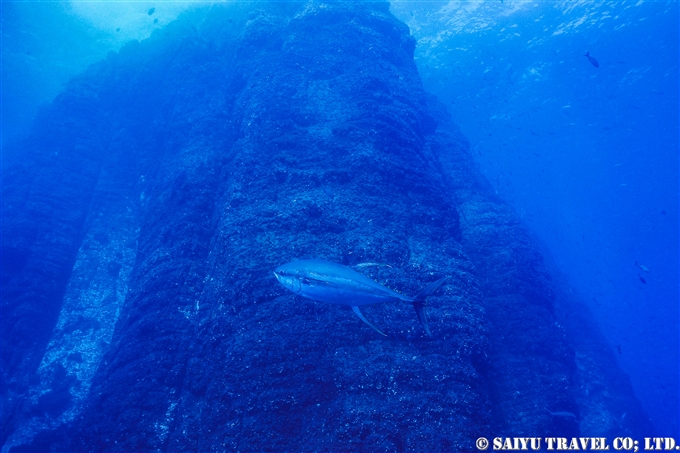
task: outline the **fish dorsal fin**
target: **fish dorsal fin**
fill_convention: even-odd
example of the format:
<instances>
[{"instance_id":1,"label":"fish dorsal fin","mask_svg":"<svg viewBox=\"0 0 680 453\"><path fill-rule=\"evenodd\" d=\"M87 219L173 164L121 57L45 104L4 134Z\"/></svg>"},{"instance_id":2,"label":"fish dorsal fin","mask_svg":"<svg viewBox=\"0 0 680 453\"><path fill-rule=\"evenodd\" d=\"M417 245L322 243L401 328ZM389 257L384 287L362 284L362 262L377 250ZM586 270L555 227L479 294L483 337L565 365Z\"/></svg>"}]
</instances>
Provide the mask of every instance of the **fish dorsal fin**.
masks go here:
<instances>
[{"instance_id":1,"label":"fish dorsal fin","mask_svg":"<svg viewBox=\"0 0 680 453\"><path fill-rule=\"evenodd\" d=\"M358 306L351 306L352 309L357 316L365 323L377 332L384 336L388 336L382 332L378 329L364 317L360 310Z\"/></svg>"}]
</instances>

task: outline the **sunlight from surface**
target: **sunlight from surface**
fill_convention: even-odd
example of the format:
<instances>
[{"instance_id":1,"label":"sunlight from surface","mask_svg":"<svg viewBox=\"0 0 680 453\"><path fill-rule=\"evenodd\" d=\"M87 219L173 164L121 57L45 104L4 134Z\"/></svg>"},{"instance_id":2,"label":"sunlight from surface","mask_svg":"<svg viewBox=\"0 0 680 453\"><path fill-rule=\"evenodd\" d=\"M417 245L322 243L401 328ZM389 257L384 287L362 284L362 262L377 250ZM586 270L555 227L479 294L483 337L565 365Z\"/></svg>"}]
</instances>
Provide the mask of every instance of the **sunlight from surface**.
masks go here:
<instances>
[{"instance_id":1,"label":"sunlight from surface","mask_svg":"<svg viewBox=\"0 0 680 453\"><path fill-rule=\"evenodd\" d=\"M140 40L147 38L156 29L166 25L176 19L178 15L187 10L200 6L208 5L215 2L183 2L169 1L165 2L151 1L76 1L69 2L72 13L85 21L92 27L106 33L108 44L115 47L133 39Z\"/></svg>"}]
</instances>

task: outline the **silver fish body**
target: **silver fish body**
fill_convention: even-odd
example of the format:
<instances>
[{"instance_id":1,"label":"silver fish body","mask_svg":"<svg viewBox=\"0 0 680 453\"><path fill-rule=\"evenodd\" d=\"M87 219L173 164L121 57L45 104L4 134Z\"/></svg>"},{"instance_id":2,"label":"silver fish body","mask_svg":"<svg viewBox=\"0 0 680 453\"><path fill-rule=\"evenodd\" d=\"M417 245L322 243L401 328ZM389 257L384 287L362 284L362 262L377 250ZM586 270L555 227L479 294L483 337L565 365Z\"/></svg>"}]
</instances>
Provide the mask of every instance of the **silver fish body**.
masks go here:
<instances>
[{"instance_id":1,"label":"silver fish body","mask_svg":"<svg viewBox=\"0 0 680 453\"><path fill-rule=\"evenodd\" d=\"M425 298L436 289L445 281L446 277L430 284L414 298L402 295L378 283L346 266L320 259L310 259L291 262L278 267L274 272L275 277L287 289L303 297L317 301L346 305L350 306L360 319L380 333L384 334L364 318L358 306L380 303L403 301L413 303L419 319L427 334L431 336L424 310Z\"/></svg>"},{"instance_id":2,"label":"silver fish body","mask_svg":"<svg viewBox=\"0 0 680 453\"><path fill-rule=\"evenodd\" d=\"M343 265L319 259L311 259L290 262L277 268L274 273L278 281L289 290L303 297L318 301L353 306L357 306L388 302L402 301L413 302L413 299L402 295Z\"/></svg>"}]
</instances>

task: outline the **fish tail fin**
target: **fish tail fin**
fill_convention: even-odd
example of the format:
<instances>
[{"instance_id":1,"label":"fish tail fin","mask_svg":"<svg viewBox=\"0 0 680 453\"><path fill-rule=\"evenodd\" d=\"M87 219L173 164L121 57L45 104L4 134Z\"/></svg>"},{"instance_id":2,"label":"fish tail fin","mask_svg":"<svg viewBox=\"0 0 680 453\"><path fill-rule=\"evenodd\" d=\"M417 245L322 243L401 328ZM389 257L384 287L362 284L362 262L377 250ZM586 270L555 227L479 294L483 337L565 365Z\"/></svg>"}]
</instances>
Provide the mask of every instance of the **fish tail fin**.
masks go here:
<instances>
[{"instance_id":1,"label":"fish tail fin","mask_svg":"<svg viewBox=\"0 0 680 453\"><path fill-rule=\"evenodd\" d=\"M589 51L587 51L586 54L583 55L587 57L589 56Z\"/></svg>"},{"instance_id":2,"label":"fish tail fin","mask_svg":"<svg viewBox=\"0 0 680 453\"><path fill-rule=\"evenodd\" d=\"M430 337L432 337L432 333L429 329L427 321L427 316L425 311L426 303L426 298L443 284L449 277L447 276L429 284L418 293L415 297L413 303L418 318L426 333Z\"/></svg>"}]
</instances>

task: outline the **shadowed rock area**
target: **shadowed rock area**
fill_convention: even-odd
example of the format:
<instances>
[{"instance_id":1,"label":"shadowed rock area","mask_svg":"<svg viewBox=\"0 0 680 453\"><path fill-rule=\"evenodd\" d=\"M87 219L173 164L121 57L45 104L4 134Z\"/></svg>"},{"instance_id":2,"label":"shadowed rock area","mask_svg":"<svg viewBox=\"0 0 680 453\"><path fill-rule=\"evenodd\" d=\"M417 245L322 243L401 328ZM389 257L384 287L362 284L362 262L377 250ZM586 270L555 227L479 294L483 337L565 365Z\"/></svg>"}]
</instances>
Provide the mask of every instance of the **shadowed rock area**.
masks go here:
<instances>
[{"instance_id":1,"label":"shadowed rock area","mask_svg":"<svg viewBox=\"0 0 680 453\"><path fill-rule=\"evenodd\" d=\"M61 96L36 120L32 135L8 149L3 163L2 298L2 451L474 451L477 437L600 434L595 414L617 417L621 406L637 416L633 434L647 423L628 385L618 385L616 406L602 399L594 412L579 384L595 375L605 389L621 372L597 368L597 349L611 353L592 325L586 330L593 342L570 339L575 330L558 325L555 289L537 246L508 207L497 198L475 168L467 143L440 104L423 91L413 57L415 43L406 26L390 15L388 3L243 3L197 10L141 43L130 44L70 83ZM365 307L364 312L389 338L380 337L346 308L301 299L278 285L271 271L283 262L316 256L350 266L370 262L361 272L410 297L429 283L448 275L448 283L427 300L432 340L425 335L410 304ZM573 413L588 429L577 421L557 419L547 411Z\"/></svg>"}]
</instances>

